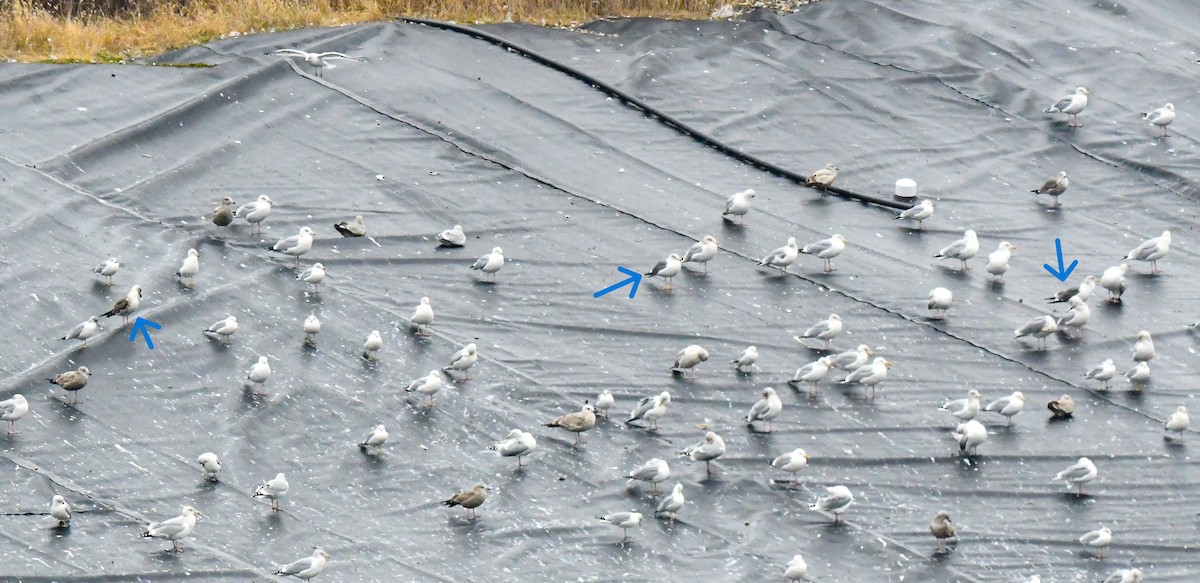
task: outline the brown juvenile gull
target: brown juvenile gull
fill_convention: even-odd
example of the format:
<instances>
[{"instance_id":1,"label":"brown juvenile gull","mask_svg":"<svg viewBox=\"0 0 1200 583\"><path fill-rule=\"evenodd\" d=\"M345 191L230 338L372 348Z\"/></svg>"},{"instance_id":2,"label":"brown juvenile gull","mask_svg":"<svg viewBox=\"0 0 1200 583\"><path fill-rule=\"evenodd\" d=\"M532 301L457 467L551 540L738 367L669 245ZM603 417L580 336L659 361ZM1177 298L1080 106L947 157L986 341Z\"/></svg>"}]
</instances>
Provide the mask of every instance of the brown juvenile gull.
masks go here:
<instances>
[{"instance_id":1,"label":"brown juvenile gull","mask_svg":"<svg viewBox=\"0 0 1200 583\"><path fill-rule=\"evenodd\" d=\"M838 169L832 163L828 163L823 168L819 169L810 175L803 184L807 187L821 187L823 197L826 193L828 188L836 179L838 175Z\"/></svg>"},{"instance_id":2,"label":"brown juvenile gull","mask_svg":"<svg viewBox=\"0 0 1200 583\"><path fill-rule=\"evenodd\" d=\"M335 224L334 227L343 237L363 237L366 233L365 221L361 215L355 217L353 221L342 221Z\"/></svg>"},{"instance_id":3,"label":"brown juvenile gull","mask_svg":"<svg viewBox=\"0 0 1200 583\"><path fill-rule=\"evenodd\" d=\"M142 294L142 287L139 285L133 285L125 297L116 301L111 309L107 312L99 315L103 317L110 317L120 315L123 317L123 323L128 325L128 317L139 307Z\"/></svg>"},{"instance_id":4,"label":"brown juvenile gull","mask_svg":"<svg viewBox=\"0 0 1200 583\"><path fill-rule=\"evenodd\" d=\"M189 505L182 508L181 515L162 522L150 523L141 536L147 538L163 538L172 542L174 552L184 552L179 541L193 534L197 521L197 517L202 516L200 512Z\"/></svg>"},{"instance_id":5,"label":"brown juvenile gull","mask_svg":"<svg viewBox=\"0 0 1200 583\"><path fill-rule=\"evenodd\" d=\"M482 505L486 499L486 492L488 489L484 484L477 484L472 488L456 494L449 499L442 502L447 507L461 506L469 511L469 519L473 520L478 517L475 509Z\"/></svg>"},{"instance_id":6,"label":"brown juvenile gull","mask_svg":"<svg viewBox=\"0 0 1200 583\"><path fill-rule=\"evenodd\" d=\"M1055 177L1048 179L1043 185L1036 189L1029 191L1038 196L1043 194L1052 196L1054 201L1054 207L1060 206L1058 197L1066 191L1069 185L1069 179L1066 171L1062 171Z\"/></svg>"},{"instance_id":7,"label":"brown juvenile gull","mask_svg":"<svg viewBox=\"0 0 1200 583\"><path fill-rule=\"evenodd\" d=\"M234 217L234 212L233 205L236 204L231 197L226 196L221 199L220 206L216 207L213 212L211 218L212 222L219 227L226 227L233 223Z\"/></svg>"},{"instance_id":8,"label":"brown juvenile gull","mask_svg":"<svg viewBox=\"0 0 1200 583\"><path fill-rule=\"evenodd\" d=\"M596 423L595 411L593 406L585 403L580 411L561 416L549 423L545 424L546 427L557 427L575 433L575 445L581 444L580 434L593 428Z\"/></svg>"},{"instance_id":9,"label":"brown juvenile gull","mask_svg":"<svg viewBox=\"0 0 1200 583\"><path fill-rule=\"evenodd\" d=\"M85 366L81 366L76 370L63 372L58 374L53 378L46 380L53 384L57 385L66 390L71 396L71 400L66 401L69 405L78 403L78 391L87 385L90 375L89 369Z\"/></svg>"},{"instance_id":10,"label":"brown juvenile gull","mask_svg":"<svg viewBox=\"0 0 1200 583\"><path fill-rule=\"evenodd\" d=\"M957 533L955 528L951 522L949 513L944 510L940 510L934 517L930 525L930 533L934 536L938 543L939 547L943 547L949 539L957 539Z\"/></svg>"}]
</instances>

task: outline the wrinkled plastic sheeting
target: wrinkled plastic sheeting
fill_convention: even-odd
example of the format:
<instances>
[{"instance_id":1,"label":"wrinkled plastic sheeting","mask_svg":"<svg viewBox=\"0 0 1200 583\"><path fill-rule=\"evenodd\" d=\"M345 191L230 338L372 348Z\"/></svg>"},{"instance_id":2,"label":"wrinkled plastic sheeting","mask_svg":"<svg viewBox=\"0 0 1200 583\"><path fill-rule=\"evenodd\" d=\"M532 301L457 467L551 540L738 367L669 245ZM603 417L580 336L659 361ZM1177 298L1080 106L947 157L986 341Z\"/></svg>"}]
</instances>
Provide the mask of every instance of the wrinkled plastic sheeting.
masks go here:
<instances>
[{"instance_id":1,"label":"wrinkled plastic sheeting","mask_svg":"<svg viewBox=\"0 0 1200 583\"><path fill-rule=\"evenodd\" d=\"M163 61L206 61L214 68L4 65L1 195L8 211L0 247L0 280L10 304L0 345L5 395L29 396L33 410L4 443L6 516L0 546L6 575L32 581L127 579L253 580L321 545L334 556L327 576L340 581L641 580L712 575L743 582L777 578L793 553L804 554L817 581L1015 581L1039 572L1045 581L1093 581L1133 564L1158 582L1193 579L1198 472L1188 449L1163 443L1160 421L1192 396L1196 359L1194 272L1195 145L1189 84L1195 78L1191 4L1127 2L1118 9L1067 2L987 4L909 3L902 7L842 0L817 3L789 16L756 13L739 22L595 22L586 34L510 25L485 29L606 80L735 146L801 172L836 162L842 188L887 196L895 178L911 176L939 207L923 232L892 220L892 211L827 197L733 161L579 82L479 39L427 27L392 23L239 37L168 55ZM1051 310L1041 299L1063 286L1043 271L1057 236L1079 265L1069 284L1116 264L1123 252L1167 228L1176 236L1160 277L1135 264L1121 307L1092 299L1093 318L1079 338L1052 337L1045 352L1011 338L1014 327ZM796 368L820 355L791 338L832 312L848 322L836 350L866 344L895 363L878 400L827 382L813 400L784 384ZM1012 429L988 413L989 438L974 461L959 460L940 401L972 388L992 399L1021 389L1030 401ZM622 278L616 265L643 270L708 233L725 249L704 274L683 273L674 292L649 279L632 301L619 292L594 300L591 293ZM152 352L110 318L86 351L56 339L77 322L107 310L135 282L146 290L140 315L161 323ZM1101 392L1080 373L1108 357L1127 369L1132 338L1142 328L1153 332L1158 351L1150 390ZM676 522L649 519L658 500L621 477L652 456L668 460L689 501ZM817 259L802 256L787 277L756 267L757 259L795 235L803 244L837 232L852 242L828 276ZM469 341L481 347L473 378L443 390L432 410L402 389ZM319 241L301 262L323 262L330 273L319 294L306 293L289 260L265 249L303 226L315 227ZM618 395L613 415L572 448L573 435L539 426L604 390ZM245 204L262 193L279 203L256 237L242 221L222 234L205 217L223 195ZM181 555L164 552L169 543L137 539L144 521L172 517L187 503L206 514ZM265 51L286 46L348 52L370 62L339 62L320 81ZM741 420L764 386L779 388L786 405L771 434L750 433ZM714 475L674 454L701 438L700 424L720 432L729 446ZM619 423L637 398L668 390L674 398L656 433ZM523 470L485 449L514 427L534 432L541 447ZM1094 91L1080 130L1040 112L1055 98L1082 83ZM967 228L980 232L983 250L965 275L931 259ZM832 526L804 507L837 483L856 493L848 524ZM43 379L84 364L95 373L76 408L62 406ZM1085 454L1101 468L1084 499L1049 478ZM437 502L479 481L494 488L477 522ZM786 487L767 461L798 446L813 455L799 486ZM938 509L949 509L963 539L949 554L937 554L926 525ZM293 484L279 515L249 496L253 487L281 471ZM1019 246L1003 284L988 282L981 259L1003 239ZM694 342L712 351L693 381L667 372L677 350ZM1113 527L1117 541L1103 560L1088 559L1074 539L1101 524ZM1026 192L1063 168L1073 179L1059 211ZM1171 100L1182 113L1164 141L1135 114ZM649 518L627 544L597 513L637 509ZM724 198L746 187L759 193L743 225L721 222ZM431 339L414 338L405 320L423 295L438 314ZM493 286L466 268L495 245L510 259ZM274 370L263 399L248 396L242 379L260 354ZM956 294L949 320L929 321L924 296L940 285ZM77 509L70 531L53 530L47 503L57 491ZM380 421L392 435L381 455L363 455L352 445ZM195 289L182 288L172 275L190 247L202 253ZM1070 422L1049 422L1046 401L1071 394L1081 409ZM242 323L228 348L200 333L228 314ZM432 234L458 223L469 233L466 249L437 249ZM753 375L736 375L727 363L751 343L764 355ZM219 484L204 483L195 456L218 452L225 467ZM340 240L330 224L362 214L370 237ZM125 264L111 289L87 271L109 255ZM314 351L302 347L301 322L314 311L324 323ZM377 365L360 359L362 341L377 328L386 340Z\"/></svg>"}]
</instances>

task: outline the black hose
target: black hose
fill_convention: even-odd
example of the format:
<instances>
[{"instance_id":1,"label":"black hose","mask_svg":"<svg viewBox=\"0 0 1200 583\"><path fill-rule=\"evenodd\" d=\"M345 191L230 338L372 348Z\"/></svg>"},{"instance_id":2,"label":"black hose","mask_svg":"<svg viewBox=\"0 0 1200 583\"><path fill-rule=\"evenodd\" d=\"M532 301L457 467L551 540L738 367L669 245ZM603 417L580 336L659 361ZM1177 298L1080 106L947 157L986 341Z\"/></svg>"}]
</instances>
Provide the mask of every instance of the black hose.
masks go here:
<instances>
[{"instance_id":1,"label":"black hose","mask_svg":"<svg viewBox=\"0 0 1200 583\"><path fill-rule=\"evenodd\" d=\"M560 63L529 49L522 47L495 35L473 28L451 23L418 18L400 17L401 22L428 26L468 35L499 46L547 67L554 69L583 82L622 101L626 104L641 110L649 116L693 139L724 154L767 172L803 185L807 178L728 145L702 132L632 95L604 82L589 74ZM827 189L829 193L846 198L897 209L909 209L910 205L898 201L862 194L831 186Z\"/></svg>"}]
</instances>

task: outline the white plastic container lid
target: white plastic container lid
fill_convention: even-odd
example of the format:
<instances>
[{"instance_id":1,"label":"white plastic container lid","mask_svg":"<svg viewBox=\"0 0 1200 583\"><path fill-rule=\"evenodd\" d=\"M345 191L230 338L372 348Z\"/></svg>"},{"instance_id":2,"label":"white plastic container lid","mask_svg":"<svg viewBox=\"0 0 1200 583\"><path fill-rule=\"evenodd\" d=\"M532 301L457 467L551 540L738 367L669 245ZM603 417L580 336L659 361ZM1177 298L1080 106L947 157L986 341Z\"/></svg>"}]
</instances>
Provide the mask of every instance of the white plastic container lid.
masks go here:
<instances>
[{"instance_id":1,"label":"white plastic container lid","mask_svg":"<svg viewBox=\"0 0 1200 583\"><path fill-rule=\"evenodd\" d=\"M896 181L895 190L895 195L897 198L910 199L915 198L917 185L914 180L907 178L903 178Z\"/></svg>"}]
</instances>

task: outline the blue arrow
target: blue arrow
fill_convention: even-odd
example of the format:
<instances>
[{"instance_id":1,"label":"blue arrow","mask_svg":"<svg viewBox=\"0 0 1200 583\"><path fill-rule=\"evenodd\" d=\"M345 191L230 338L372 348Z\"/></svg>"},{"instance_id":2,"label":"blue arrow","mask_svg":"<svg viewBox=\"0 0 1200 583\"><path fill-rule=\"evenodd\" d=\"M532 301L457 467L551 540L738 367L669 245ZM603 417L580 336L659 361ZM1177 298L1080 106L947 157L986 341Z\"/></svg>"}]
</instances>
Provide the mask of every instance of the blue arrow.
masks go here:
<instances>
[{"instance_id":1,"label":"blue arrow","mask_svg":"<svg viewBox=\"0 0 1200 583\"><path fill-rule=\"evenodd\" d=\"M134 323L133 328L129 338L130 342L135 342L139 331L144 336L147 345L149 349L153 350L154 346L147 327L152 328L156 330L161 329L161 325L155 322L139 317L137 317Z\"/></svg>"},{"instance_id":2,"label":"blue arrow","mask_svg":"<svg viewBox=\"0 0 1200 583\"><path fill-rule=\"evenodd\" d=\"M1055 240L1057 256L1058 266L1057 270L1049 264L1044 264L1044 268L1054 276L1061 282L1065 282L1077 265L1079 260L1073 260L1069 266L1064 267L1064 263L1061 240L1057 238Z\"/></svg>"},{"instance_id":3,"label":"blue arrow","mask_svg":"<svg viewBox=\"0 0 1200 583\"><path fill-rule=\"evenodd\" d=\"M598 298L631 283L633 283L629 293L629 299L634 298L639 286L641 280L643 276L639 273L618 265L618 271L630 277L608 287L598 291L593 294L593 298Z\"/></svg>"}]
</instances>

